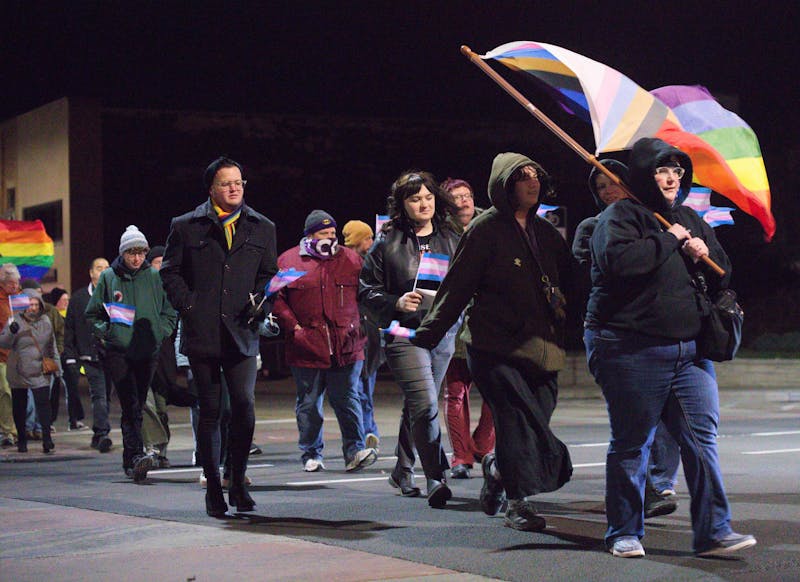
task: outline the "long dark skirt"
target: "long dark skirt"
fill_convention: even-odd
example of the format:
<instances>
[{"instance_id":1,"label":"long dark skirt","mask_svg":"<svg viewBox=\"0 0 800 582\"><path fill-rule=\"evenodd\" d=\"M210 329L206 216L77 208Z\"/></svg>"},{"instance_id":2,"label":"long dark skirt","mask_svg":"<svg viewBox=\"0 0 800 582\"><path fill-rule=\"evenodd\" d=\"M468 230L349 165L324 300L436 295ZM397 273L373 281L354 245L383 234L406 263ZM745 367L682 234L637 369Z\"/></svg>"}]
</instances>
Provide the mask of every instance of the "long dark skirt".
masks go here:
<instances>
[{"instance_id":1,"label":"long dark skirt","mask_svg":"<svg viewBox=\"0 0 800 582\"><path fill-rule=\"evenodd\" d=\"M495 424L497 465L509 499L521 499L527 496L557 490L570 480L572 473L572 465L567 447L551 431L549 423L557 401L557 372L542 372L531 364L514 360L468 347L468 364L474 381L484 400L490 407Z\"/></svg>"}]
</instances>

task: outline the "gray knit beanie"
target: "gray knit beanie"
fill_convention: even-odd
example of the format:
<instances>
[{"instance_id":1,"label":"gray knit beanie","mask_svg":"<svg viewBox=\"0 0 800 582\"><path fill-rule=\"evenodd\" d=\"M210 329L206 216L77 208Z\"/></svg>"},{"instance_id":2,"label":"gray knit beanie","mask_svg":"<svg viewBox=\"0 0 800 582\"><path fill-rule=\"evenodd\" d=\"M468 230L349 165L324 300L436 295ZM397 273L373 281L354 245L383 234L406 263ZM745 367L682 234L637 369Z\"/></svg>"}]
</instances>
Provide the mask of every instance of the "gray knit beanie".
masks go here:
<instances>
[{"instance_id":1,"label":"gray knit beanie","mask_svg":"<svg viewBox=\"0 0 800 582\"><path fill-rule=\"evenodd\" d=\"M316 209L311 212L305 220L304 231L304 235L308 236L320 230L338 226L331 215L324 211L319 209Z\"/></svg>"},{"instance_id":2,"label":"gray knit beanie","mask_svg":"<svg viewBox=\"0 0 800 582\"><path fill-rule=\"evenodd\" d=\"M136 248L145 249L145 250L149 249L149 244L143 233L134 225L129 225L121 236L119 250L119 254L122 255L127 250Z\"/></svg>"}]
</instances>

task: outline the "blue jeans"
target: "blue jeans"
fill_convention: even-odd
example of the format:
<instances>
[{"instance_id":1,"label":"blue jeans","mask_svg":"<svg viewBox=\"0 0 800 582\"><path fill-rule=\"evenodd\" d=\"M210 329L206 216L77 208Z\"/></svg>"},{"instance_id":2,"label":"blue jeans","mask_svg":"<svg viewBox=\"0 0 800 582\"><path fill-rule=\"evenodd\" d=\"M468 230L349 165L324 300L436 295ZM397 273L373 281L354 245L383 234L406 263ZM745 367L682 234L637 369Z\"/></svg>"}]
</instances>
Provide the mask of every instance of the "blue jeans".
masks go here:
<instances>
[{"instance_id":1,"label":"blue jeans","mask_svg":"<svg viewBox=\"0 0 800 582\"><path fill-rule=\"evenodd\" d=\"M418 452L426 479L443 480L444 472L449 466L441 441L438 402L439 392L455 347L455 337L460 325L460 318L435 348L430 350L415 346L406 338L392 337L385 347L386 358L395 380L404 393L404 403L396 452L398 459L394 472L395 477L400 477L402 473L412 473L415 460L414 448Z\"/></svg>"},{"instance_id":2,"label":"blue jeans","mask_svg":"<svg viewBox=\"0 0 800 582\"><path fill-rule=\"evenodd\" d=\"M324 446L323 437L323 402L326 391L331 406L337 418L342 436L342 450L345 461L350 462L358 451L365 448L362 410L358 395L358 386L363 360L345 366L326 369L320 369L300 367L290 367L296 383L297 396L296 403L296 415L299 434L299 447L303 453L301 459L304 464L308 459L322 459Z\"/></svg>"},{"instance_id":3,"label":"blue jeans","mask_svg":"<svg viewBox=\"0 0 800 582\"><path fill-rule=\"evenodd\" d=\"M606 399L611 428L611 439L607 453L606 476L606 510L608 527L605 537L608 546L619 536L644 537L643 495L650 450L659 420L663 420L668 431L678 442L688 488L692 499L690 510L694 536L693 545L696 552L705 549L713 542L731 532L729 507L723 485L716 443L719 414L718 390L713 365L710 361L697 358L695 341L684 342L601 328L586 328L584 336L589 368L601 388Z\"/></svg>"},{"instance_id":4,"label":"blue jeans","mask_svg":"<svg viewBox=\"0 0 800 582\"><path fill-rule=\"evenodd\" d=\"M358 389L358 396L361 404L364 434L372 434L379 436L378 428L374 416L374 392L377 375L377 369L371 375L367 376L361 374L359 378Z\"/></svg>"},{"instance_id":5,"label":"blue jeans","mask_svg":"<svg viewBox=\"0 0 800 582\"><path fill-rule=\"evenodd\" d=\"M648 469L650 481L657 492L675 489L680 461L680 452L677 442L670 434L664 422L659 422L651 448L649 465Z\"/></svg>"}]
</instances>

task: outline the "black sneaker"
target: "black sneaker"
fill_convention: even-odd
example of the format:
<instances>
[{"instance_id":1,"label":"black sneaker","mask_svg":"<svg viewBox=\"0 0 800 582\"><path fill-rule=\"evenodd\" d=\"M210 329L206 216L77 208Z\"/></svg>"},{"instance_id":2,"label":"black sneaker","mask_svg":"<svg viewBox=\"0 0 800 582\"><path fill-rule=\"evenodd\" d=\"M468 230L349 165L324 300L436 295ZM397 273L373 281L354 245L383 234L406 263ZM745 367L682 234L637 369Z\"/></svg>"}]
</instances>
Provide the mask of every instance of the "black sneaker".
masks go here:
<instances>
[{"instance_id":1,"label":"black sneaker","mask_svg":"<svg viewBox=\"0 0 800 582\"><path fill-rule=\"evenodd\" d=\"M748 548L756 545L757 541L752 535L746 534L740 534L731 532L719 540L714 540L709 547L696 553L698 557L709 557L724 556L740 550Z\"/></svg>"},{"instance_id":2,"label":"black sneaker","mask_svg":"<svg viewBox=\"0 0 800 582\"><path fill-rule=\"evenodd\" d=\"M665 496L658 493L648 483L645 488L644 509L644 518L650 518L670 514L676 511L678 503L673 496Z\"/></svg>"},{"instance_id":3,"label":"black sneaker","mask_svg":"<svg viewBox=\"0 0 800 582\"><path fill-rule=\"evenodd\" d=\"M452 493L444 480L427 479L427 489L428 503L430 507L440 509L446 507L446 502L452 498Z\"/></svg>"},{"instance_id":4,"label":"black sneaker","mask_svg":"<svg viewBox=\"0 0 800 582\"><path fill-rule=\"evenodd\" d=\"M112 439L106 435L101 437L98 441L97 449L101 453L106 453L110 451L113 445Z\"/></svg>"},{"instance_id":5,"label":"black sneaker","mask_svg":"<svg viewBox=\"0 0 800 582\"><path fill-rule=\"evenodd\" d=\"M506 499L504 488L501 480L494 477L491 470L493 466L496 462L494 453L489 453L483 457L481 464L484 480L480 493L480 502L482 510L488 515L493 516L499 512Z\"/></svg>"},{"instance_id":6,"label":"black sneaker","mask_svg":"<svg viewBox=\"0 0 800 582\"><path fill-rule=\"evenodd\" d=\"M528 501L523 500L518 502L510 502L504 518L504 525L511 528L522 531L536 532L544 530L546 526L546 522L544 518L538 514L533 503Z\"/></svg>"},{"instance_id":7,"label":"black sneaker","mask_svg":"<svg viewBox=\"0 0 800 582\"><path fill-rule=\"evenodd\" d=\"M255 444L251 444L249 455L259 455L263 453L262 449L257 445Z\"/></svg>"},{"instance_id":8,"label":"black sneaker","mask_svg":"<svg viewBox=\"0 0 800 582\"><path fill-rule=\"evenodd\" d=\"M134 460L132 471L132 477L135 482L140 483L146 480L148 471L153 468L154 462L152 457L148 455L143 455Z\"/></svg>"},{"instance_id":9,"label":"black sneaker","mask_svg":"<svg viewBox=\"0 0 800 582\"><path fill-rule=\"evenodd\" d=\"M468 465L464 464L458 464L453 466L450 473L452 479L470 479L470 469Z\"/></svg>"}]
</instances>

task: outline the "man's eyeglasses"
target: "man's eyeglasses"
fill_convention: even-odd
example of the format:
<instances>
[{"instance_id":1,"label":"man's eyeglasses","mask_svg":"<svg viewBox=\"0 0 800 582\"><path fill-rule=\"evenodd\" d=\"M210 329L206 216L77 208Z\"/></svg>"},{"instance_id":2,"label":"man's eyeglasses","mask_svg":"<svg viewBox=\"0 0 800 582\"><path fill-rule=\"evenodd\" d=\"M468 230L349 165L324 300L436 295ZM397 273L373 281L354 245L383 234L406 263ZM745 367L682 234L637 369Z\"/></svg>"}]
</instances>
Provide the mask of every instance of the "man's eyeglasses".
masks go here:
<instances>
[{"instance_id":1,"label":"man's eyeglasses","mask_svg":"<svg viewBox=\"0 0 800 582\"><path fill-rule=\"evenodd\" d=\"M679 166L673 167L666 167L656 167L655 174L656 176L660 175L665 178L672 174L679 180L683 177L685 173L685 169Z\"/></svg>"},{"instance_id":2,"label":"man's eyeglasses","mask_svg":"<svg viewBox=\"0 0 800 582\"><path fill-rule=\"evenodd\" d=\"M243 188L246 184L248 180L232 180L234 181L218 182L217 186L224 189L228 189L232 186L237 189Z\"/></svg>"},{"instance_id":3,"label":"man's eyeglasses","mask_svg":"<svg viewBox=\"0 0 800 582\"><path fill-rule=\"evenodd\" d=\"M469 193L465 193L467 194L458 194L452 195L452 197L455 202L464 202L473 199L473 195Z\"/></svg>"}]
</instances>

